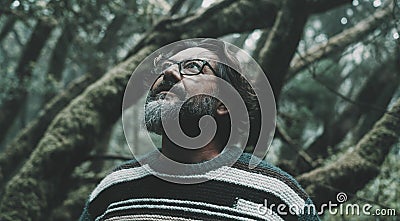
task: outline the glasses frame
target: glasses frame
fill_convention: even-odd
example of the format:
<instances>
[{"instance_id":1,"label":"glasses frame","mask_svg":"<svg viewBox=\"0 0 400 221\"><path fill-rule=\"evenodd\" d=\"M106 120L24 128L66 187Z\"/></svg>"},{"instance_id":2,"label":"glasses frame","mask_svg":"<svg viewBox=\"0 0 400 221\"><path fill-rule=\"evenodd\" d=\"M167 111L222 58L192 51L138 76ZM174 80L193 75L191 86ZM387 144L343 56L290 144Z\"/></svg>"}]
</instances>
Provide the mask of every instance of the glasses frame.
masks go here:
<instances>
[{"instance_id":1,"label":"glasses frame","mask_svg":"<svg viewBox=\"0 0 400 221\"><path fill-rule=\"evenodd\" d=\"M188 76L192 76L201 74L205 74L203 71L205 66L208 66L213 73L215 75L216 75L216 71L215 70L208 61L201 59L185 59L187 60L177 61L165 60L172 62L170 66L169 67L165 69L160 71L162 73L157 73L157 67L155 67L154 72L155 70L156 74L164 75L165 70L169 69L170 68L174 65L177 64L178 66L179 72L181 76L185 76L184 75ZM198 73L192 74L183 73L182 71L183 69L183 64L190 61L198 61L202 62L202 65Z\"/></svg>"}]
</instances>

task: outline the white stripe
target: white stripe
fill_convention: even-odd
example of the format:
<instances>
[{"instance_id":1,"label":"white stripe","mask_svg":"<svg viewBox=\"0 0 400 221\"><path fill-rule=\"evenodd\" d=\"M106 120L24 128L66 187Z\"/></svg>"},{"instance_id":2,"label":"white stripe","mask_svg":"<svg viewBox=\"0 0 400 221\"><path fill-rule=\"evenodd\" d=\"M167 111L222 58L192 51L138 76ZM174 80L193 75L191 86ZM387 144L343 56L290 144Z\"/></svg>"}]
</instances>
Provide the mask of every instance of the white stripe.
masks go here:
<instances>
[{"instance_id":1,"label":"white stripe","mask_svg":"<svg viewBox=\"0 0 400 221\"><path fill-rule=\"evenodd\" d=\"M139 204L144 202L145 203L151 204L153 202L174 203L179 205L183 205L189 207L192 205L207 207L214 209L236 213L238 212L246 215L253 216L258 218L265 219L265 217L258 212L257 213L258 204L252 203L254 202L246 201L256 205L254 208L256 210L252 211L244 210L230 207L207 203L203 202L184 200L169 199L163 198L140 198L138 199L131 199L123 201L121 201L110 204L109 208L112 207L117 207L122 204L126 203Z\"/></svg>"},{"instance_id":2,"label":"white stripe","mask_svg":"<svg viewBox=\"0 0 400 221\"><path fill-rule=\"evenodd\" d=\"M262 204L258 204L247 200L241 199L240 198L237 202L236 207L237 209L248 213L253 214L261 215L262 217L263 218L269 221L284 221L279 215L267 207L262 207L263 206L265 206ZM261 207L263 208L261 210L260 207Z\"/></svg>"},{"instance_id":3,"label":"white stripe","mask_svg":"<svg viewBox=\"0 0 400 221\"><path fill-rule=\"evenodd\" d=\"M271 193L281 198L284 202L290 206L295 206L300 209L304 208L305 202L295 191L286 184L280 180L275 178L256 173L253 173L238 169L225 166L215 170L202 175L193 175L181 176L178 178L185 179L209 179L231 183L248 187ZM177 177L173 175L161 174L152 170L153 169L149 168L151 173L161 177Z\"/></svg>"},{"instance_id":4,"label":"white stripe","mask_svg":"<svg viewBox=\"0 0 400 221\"><path fill-rule=\"evenodd\" d=\"M215 180L218 180L246 186L252 188L257 189L274 194L280 198L286 203L290 206L294 204L301 209L305 206L305 201L290 187L282 181L278 179L260 174L254 173L249 172L234 168L230 168L227 172L222 174L222 175L215 178Z\"/></svg>"},{"instance_id":5,"label":"white stripe","mask_svg":"<svg viewBox=\"0 0 400 221\"><path fill-rule=\"evenodd\" d=\"M140 167L119 170L112 173L105 177L94 190L91 194L88 201L92 201L100 192L109 187L115 184L127 181L138 179L150 174L149 171L149 167L147 164Z\"/></svg>"},{"instance_id":6,"label":"white stripe","mask_svg":"<svg viewBox=\"0 0 400 221\"><path fill-rule=\"evenodd\" d=\"M205 214L211 216L217 216L235 220L248 221L255 221L254 219L250 219L248 218L235 216L223 213L210 211L201 209L197 209L188 207L173 206L157 205L146 204L143 204L139 205L133 205L115 208L108 210L100 216L96 218L96 221L101 219L108 213L110 213L116 211L132 209L152 209L157 210L162 209L166 210L183 211L196 213Z\"/></svg>"},{"instance_id":7,"label":"white stripe","mask_svg":"<svg viewBox=\"0 0 400 221\"><path fill-rule=\"evenodd\" d=\"M155 221L163 221L167 220L182 221L200 221L202 220L195 219L191 219L179 217L168 216L160 215L155 215L146 214L142 215L131 215L112 217L104 220L107 221L122 221L120 220L129 221L146 221L150 220Z\"/></svg>"},{"instance_id":8,"label":"white stripe","mask_svg":"<svg viewBox=\"0 0 400 221\"><path fill-rule=\"evenodd\" d=\"M260 174L249 172L235 168L225 166L216 170L205 173L207 174L179 176L179 179L211 179L240 185L252 188L271 193L277 196L290 206L294 205L298 208L303 209L306 202L291 188L286 184L278 179ZM154 174L161 177L168 177L177 178L178 176L163 174L153 171L147 164L140 167L120 170L113 173L103 179L90 196L90 201L92 201L100 192L114 184L126 181L135 180L150 174Z\"/></svg>"}]
</instances>

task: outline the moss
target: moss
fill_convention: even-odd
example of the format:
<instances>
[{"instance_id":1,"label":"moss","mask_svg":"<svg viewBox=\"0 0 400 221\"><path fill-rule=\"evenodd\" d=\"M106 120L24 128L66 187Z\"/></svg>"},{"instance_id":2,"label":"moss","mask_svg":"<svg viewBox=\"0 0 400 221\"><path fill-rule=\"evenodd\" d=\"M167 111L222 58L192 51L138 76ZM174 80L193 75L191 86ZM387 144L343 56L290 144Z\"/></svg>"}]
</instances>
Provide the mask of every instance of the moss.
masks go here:
<instances>
[{"instance_id":1,"label":"moss","mask_svg":"<svg viewBox=\"0 0 400 221\"><path fill-rule=\"evenodd\" d=\"M73 220L77 220L79 217L83 209L88 196L95 186L96 185L90 184L92 185L84 185L76 189L69 193L66 199L62 203L59 207L55 208L51 214L49 220L68 221Z\"/></svg>"},{"instance_id":2,"label":"moss","mask_svg":"<svg viewBox=\"0 0 400 221\"><path fill-rule=\"evenodd\" d=\"M0 153L0 187L3 186L9 177L27 159L39 142L52 120L56 115L59 112L70 103L70 101L83 91L83 89L95 80L92 76L86 75L74 82L67 90L50 101L35 121L31 123L9 143L4 151Z\"/></svg>"},{"instance_id":3,"label":"moss","mask_svg":"<svg viewBox=\"0 0 400 221\"><path fill-rule=\"evenodd\" d=\"M371 131L364 136L359 142L354 150L344 155L336 161L325 166L314 170L298 177L298 180L310 195L315 197L316 204L320 204L329 200L335 199L336 190L353 193L362 188L371 180L379 174L379 169L390 149L398 140L400 132L400 98L393 107L391 111L383 116L375 125Z\"/></svg>"},{"instance_id":4,"label":"moss","mask_svg":"<svg viewBox=\"0 0 400 221\"><path fill-rule=\"evenodd\" d=\"M41 211L40 209L47 206L46 200L42 200L45 195L47 188L44 183L37 179L33 178L29 178L21 179L18 175L12 179L12 183L18 188L12 188L14 189L7 188L5 192L4 197L9 196L7 200L2 202L0 210L5 211L0 214L1 220L36 220L31 218L39 216ZM32 199L29 201L20 201L20 199L25 197ZM26 210L27 207L30 210Z\"/></svg>"},{"instance_id":5,"label":"moss","mask_svg":"<svg viewBox=\"0 0 400 221\"><path fill-rule=\"evenodd\" d=\"M400 134L400 98L390 112L384 115L375 125L372 130L363 137L357 146L357 150L363 158L377 165L382 164L392 145L397 141Z\"/></svg>"},{"instance_id":6,"label":"moss","mask_svg":"<svg viewBox=\"0 0 400 221\"><path fill-rule=\"evenodd\" d=\"M118 118L121 112L119 109L126 82L127 82L134 67L150 53L154 50L154 47L146 47L135 56L111 70L109 73L85 90L86 91L75 99L61 112L57 116L49 127L46 133L29 159L13 179L11 179L5 189L0 208L0 220L39 220L46 209L51 208L50 201L54 199L57 195L57 191L61 191L69 188L61 188L71 184L67 179L72 172L74 167L82 162L93 147L98 137L102 137L102 134L109 130L112 125Z\"/></svg>"}]
</instances>

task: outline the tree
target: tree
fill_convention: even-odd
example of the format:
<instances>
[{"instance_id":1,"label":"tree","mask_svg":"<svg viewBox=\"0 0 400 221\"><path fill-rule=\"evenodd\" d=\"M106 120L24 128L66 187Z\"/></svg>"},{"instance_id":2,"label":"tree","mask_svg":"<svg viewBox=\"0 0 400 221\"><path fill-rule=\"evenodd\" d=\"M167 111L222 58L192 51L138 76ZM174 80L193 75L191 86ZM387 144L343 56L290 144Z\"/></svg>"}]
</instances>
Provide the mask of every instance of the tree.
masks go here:
<instances>
[{"instance_id":1,"label":"tree","mask_svg":"<svg viewBox=\"0 0 400 221\"><path fill-rule=\"evenodd\" d=\"M263 29L264 33L257 43L256 57L270 81L278 102L278 133L274 140L281 142L282 153L289 151L294 156L288 158L287 169L291 171L299 165L300 159L310 163L306 169L297 170L297 178L318 204L334 198L335 191L354 193L360 190L378 175L380 166L399 138L400 124L400 102L392 104L390 111L385 111L392 100L398 97L398 78L395 71L398 67L390 57L398 56L398 44L389 38L396 39L394 10L398 10L399 5L385 3L377 9L369 1L358 7L375 12L370 16L361 14L356 16L354 2L317 0L253 1L222 0L204 9L192 7L193 1L163 1L163 5L156 5L151 2L135 2L132 6L126 3L95 1L83 6L74 1L68 2L65 8L53 6L57 13L47 15L51 20L55 17L64 19L62 24L44 22L46 7L39 8L40 1L31 3L32 11L10 8L6 19L0 20L2 43L14 42L7 33L18 26L14 18L25 18L32 13L39 16L28 22L36 23L31 34L21 32L24 37L31 36L20 51L19 61L8 65L10 70L15 66L15 76L22 78L43 69L42 75L53 74L55 79L63 84L69 79L74 81L60 93L44 93L38 96L48 101L39 114L7 144L0 154L0 220L53 219L71 219L78 214L57 212L81 207L85 201L78 194L87 194L98 179L100 167L88 158L94 154L105 154L111 149L97 138L107 137L111 140L117 139L110 132L119 118L123 93L132 72L143 59L159 47L184 38L205 37L220 37L232 34L239 34L239 38L231 37L245 46L254 41L255 29ZM314 25L321 21L320 16L330 10L353 9L354 25L332 36L324 33L323 26L316 31ZM346 57L353 46L361 43L365 39L380 46L374 48L382 54L381 61L369 55L370 62L359 64L375 72L367 75L345 73L347 69L354 68L353 60ZM15 109L23 109L22 104L29 90L24 89L19 96L13 98L18 108L11 109L5 102L2 108L14 116L0 118L2 133L10 132L12 123L18 118ZM311 29L316 36L330 36L322 45L313 42L309 50L304 46L310 39ZM338 145L347 142L349 133L354 135L355 149L346 150ZM135 88L134 104L145 93L144 88ZM52 51L51 55L41 60L39 55L42 50ZM387 90L370 92L378 85L385 87L390 83ZM326 109L315 108L312 99L318 100ZM85 174L95 173L90 182L83 182ZM41 43L32 43L36 32L47 37L37 37ZM298 91L296 99L291 97L289 86ZM334 79L335 87L327 85L325 79ZM364 120L366 116L371 116L370 108L381 111ZM83 20L76 22L71 16L81 15ZM323 125L324 131L318 136L318 125ZM369 108L365 109L359 103L370 102ZM54 38L50 36L51 31L62 33ZM325 132L336 139L326 141ZM308 120L296 120L308 116L317 116ZM35 79L27 79L25 84L33 84ZM328 146L335 146L334 154L330 152ZM97 8L96 13L86 13L92 8ZM334 121L329 121L326 116L334 116ZM35 68L26 64L36 62ZM297 82L309 82L298 86ZM186 8L193 10L186 14ZM27 50L34 46L36 50ZM296 147L294 151L287 147ZM83 183L79 189L77 183ZM124 40L130 44L123 45Z\"/></svg>"},{"instance_id":2,"label":"tree","mask_svg":"<svg viewBox=\"0 0 400 221\"><path fill-rule=\"evenodd\" d=\"M26 46L24 47L22 55L19 61L15 71L16 75L18 78L18 86L11 93L8 98L3 103L1 108L0 121L2 126L0 130L0 141L3 139L7 131L11 126L25 100L27 95L26 86L23 82L31 77L34 64L39 57L40 53L49 37L51 32L54 26L43 21L39 21L36 25Z\"/></svg>"}]
</instances>

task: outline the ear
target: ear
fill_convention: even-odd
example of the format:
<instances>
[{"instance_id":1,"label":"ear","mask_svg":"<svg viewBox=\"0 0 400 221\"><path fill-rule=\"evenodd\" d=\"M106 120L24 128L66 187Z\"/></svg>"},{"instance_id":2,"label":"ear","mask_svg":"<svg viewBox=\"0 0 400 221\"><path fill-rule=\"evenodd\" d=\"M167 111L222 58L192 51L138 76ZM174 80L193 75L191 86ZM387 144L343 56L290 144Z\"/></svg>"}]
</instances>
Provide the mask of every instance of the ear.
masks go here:
<instances>
[{"instance_id":1,"label":"ear","mask_svg":"<svg viewBox=\"0 0 400 221\"><path fill-rule=\"evenodd\" d=\"M223 116L229 113L229 112L226 107L223 103L219 101L217 105L217 112L216 110L217 115L222 116Z\"/></svg>"}]
</instances>

